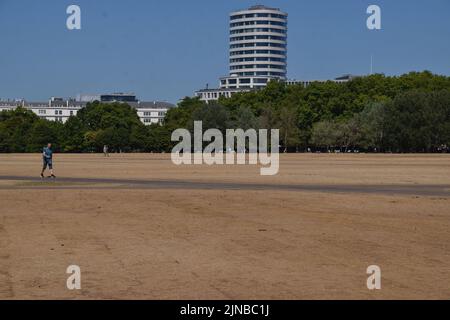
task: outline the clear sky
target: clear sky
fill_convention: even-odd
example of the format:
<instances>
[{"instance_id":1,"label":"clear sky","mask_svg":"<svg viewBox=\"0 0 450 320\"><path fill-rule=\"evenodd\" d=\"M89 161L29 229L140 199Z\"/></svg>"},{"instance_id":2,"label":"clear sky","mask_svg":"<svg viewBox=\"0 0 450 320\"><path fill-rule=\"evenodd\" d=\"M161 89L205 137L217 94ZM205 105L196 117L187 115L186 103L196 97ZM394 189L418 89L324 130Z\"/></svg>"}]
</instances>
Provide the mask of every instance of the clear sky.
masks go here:
<instances>
[{"instance_id":1,"label":"clear sky","mask_svg":"<svg viewBox=\"0 0 450 320\"><path fill-rule=\"evenodd\" d=\"M141 100L164 100L175 102L207 84L217 86L219 77L228 74L228 16L230 11L260 4L281 8L289 14L288 50L288 77L298 79L326 79L349 73L362 75L370 72L370 55L374 55L374 72L397 75L411 71L429 70L435 73L450 75L450 0L278 0L251 1L243 0L57 0L0 0L0 98L23 98L36 101L46 101L50 96L73 97L80 93L135 92ZM66 7L71 4L80 5L82 12L82 31L69 31L66 27ZM371 4L378 4L382 10L382 31L369 31L366 26L366 9Z\"/></svg>"}]
</instances>

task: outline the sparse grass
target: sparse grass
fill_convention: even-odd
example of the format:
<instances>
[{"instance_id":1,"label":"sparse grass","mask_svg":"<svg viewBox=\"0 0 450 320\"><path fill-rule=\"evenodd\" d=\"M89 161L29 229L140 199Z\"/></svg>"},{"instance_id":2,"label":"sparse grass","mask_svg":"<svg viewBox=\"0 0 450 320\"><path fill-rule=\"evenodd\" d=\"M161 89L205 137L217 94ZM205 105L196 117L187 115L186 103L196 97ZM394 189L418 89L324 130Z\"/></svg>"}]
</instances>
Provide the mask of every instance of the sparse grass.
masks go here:
<instances>
[{"instance_id":1,"label":"sparse grass","mask_svg":"<svg viewBox=\"0 0 450 320\"><path fill-rule=\"evenodd\" d=\"M24 177L22 181L0 180L0 299L263 299L449 299L450 231L450 197L375 194L276 190L222 190L159 188L133 188L131 183L97 183L78 179L86 178L107 181L150 180L248 184L355 185L403 185L411 187L450 185L450 155L376 155L280 154L280 174L269 177L260 177L259 166L174 166L169 155L120 154L107 159L95 154L57 155L56 180L35 178L40 171L40 155L0 155L0 177ZM67 265L74 263L82 267L82 291L75 293L65 287ZM367 267L374 263L382 268L382 289L375 293L366 289Z\"/></svg>"}]
</instances>

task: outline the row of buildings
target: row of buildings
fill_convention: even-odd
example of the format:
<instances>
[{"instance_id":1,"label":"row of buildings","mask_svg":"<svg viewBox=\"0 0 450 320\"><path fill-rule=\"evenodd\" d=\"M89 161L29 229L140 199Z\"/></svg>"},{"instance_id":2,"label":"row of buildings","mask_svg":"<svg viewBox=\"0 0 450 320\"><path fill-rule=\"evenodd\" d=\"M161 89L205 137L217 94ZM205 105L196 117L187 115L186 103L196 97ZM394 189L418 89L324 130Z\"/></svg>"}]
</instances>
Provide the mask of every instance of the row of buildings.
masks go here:
<instances>
[{"instance_id":1,"label":"row of buildings","mask_svg":"<svg viewBox=\"0 0 450 320\"><path fill-rule=\"evenodd\" d=\"M162 123L167 111L175 105L167 102L157 101L147 102L139 101L134 94L115 93L111 94L78 95L76 99L66 99L53 97L46 102L30 102L23 100L0 100L0 112L4 110L11 110L20 107L30 110L41 118L52 121L66 122L70 117L75 115L90 102L97 101L106 103L119 102L126 103L136 109L138 115L142 123L148 125Z\"/></svg>"},{"instance_id":2,"label":"row of buildings","mask_svg":"<svg viewBox=\"0 0 450 320\"><path fill-rule=\"evenodd\" d=\"M229 17L229 75L219 79L219 88L206 88L195 92L195 96L204 102L216 101L221 97L230 97L236 93L252 91L264 88L268 82L273 80L285 82L289 85L297 84L307 86L314 82L334 81L340 83L350 81L354 76L348 75L331 80L288 80L287 75L287 62L288 14L276 8L257 5L244 10L232 12ZM168 110L175 105L161 101L146 102L139 101L134 94L115 93L113 94L80 94L74 99L51 98L48 102L29 102L24 100L6 101L0 101L0 111L13 109L19 106L29 109L39 116L47 120L65 122L71 116L76 115L78 111L85 107L87 103L95 101L106 102L124 102L135 108L140 119L144 124L148 125L162 122Z\"/></svg>"},{"instance_id":3,"label":"row of buildings","mask_svg":"<svg viewBox=\"0 0 450 320\"><path fill-rule=\"evenodd\" d=\"M277 8L273 8L257 5L244 10L232 12L229 17L229 75L219 79L219 88L207 88L196 91L195 95L205 102L215 101L222 97L230 97L234 94L264 88L270 80L285 81L288 85L299 84L307 86L314 82L334 81L339 83L351 80L353 76L347 75L331 80L287 80L287 62L288 52L287 48L288 30L288 14Z\"/></svg>"}]
</instances>

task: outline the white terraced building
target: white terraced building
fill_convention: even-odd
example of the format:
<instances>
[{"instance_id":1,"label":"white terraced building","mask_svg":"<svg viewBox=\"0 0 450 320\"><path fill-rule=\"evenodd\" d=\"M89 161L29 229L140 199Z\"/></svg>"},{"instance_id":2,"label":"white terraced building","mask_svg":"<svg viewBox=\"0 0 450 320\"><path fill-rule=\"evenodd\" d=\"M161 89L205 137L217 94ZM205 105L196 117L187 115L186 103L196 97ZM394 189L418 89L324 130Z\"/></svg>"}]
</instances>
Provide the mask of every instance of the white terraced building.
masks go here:
<instances>
[{"instance_id":1,"label":"white terraced building","mask_svg":"<svg viewBox=\"0 0 450 320\"><path fill-rule=\"evenodd\" d=\"M65 100L60 98L52 98L47 102L28 102L24 100L20 100L10 101L0 100L0 112L6 110L12 110L20 106L31 111L42 118L51 121L58 121L64 123L68 120L70 116L75 116L82 108L86 107L88 101L76 101L72 99ZM156 101L150 102L143 102L135 100L136 101L119 101L126 103L136 109L137 114L143 124L148 125L162 123L167 112L171 108L175 105L165 102ZM116 102L113 100L103 102ZM115 95L108 95L109 98Z\"/></svg>"},{"instance_id":2,"label":"white terraced building","mask_svg":"<svg viewBox=\"0 0 450 320\"><path fill-rule=\"evenodd\" d=\"M0 99L0 112L7 110L13 110L18 107L22 107L31 111L40 117L47 120L52 121L66 122L70 116L75 116L79 110L87 104L81 102L77 102L73 100L65 100L52 98L47 102L28 102L24 100L6 101Z\"/></svg>"}]
</instances>

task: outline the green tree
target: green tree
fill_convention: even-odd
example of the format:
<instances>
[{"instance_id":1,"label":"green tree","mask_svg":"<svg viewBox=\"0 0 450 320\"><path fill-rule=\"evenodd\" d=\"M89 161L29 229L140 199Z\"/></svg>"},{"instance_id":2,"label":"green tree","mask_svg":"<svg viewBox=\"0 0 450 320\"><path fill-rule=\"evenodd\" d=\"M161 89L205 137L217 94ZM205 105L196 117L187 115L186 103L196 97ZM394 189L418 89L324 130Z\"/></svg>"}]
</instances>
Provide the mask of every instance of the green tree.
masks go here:
<instances>
[{"instance_id":1,"label":"green tree","mask_svg":"<svg viewBox=\"0 0 450 320\"><path fill-rule=\"evenodd\" d=\"M71 116L63 126L62 143L61 141L62 147L62 151L67 152L81 152L86 150L85 140L84 138L86 131L86 129L81 120L77 117Z\"/></svg>"},{"instance_id":2,"label":"green tree","mask_svg":"<svg viewBox=\"0 0 450 320\"><path fill-rule=\"evenodd\" d=\"M231 126L236 129L240 128L244 130L253 129L257 130L258 129L260 124L257 117L255 115L249 107L240 106L237 111L236 114L235 118L232 122Z\"/></svg>"},{"instance_id":3,"label":"green tree","mask_svg":"<svg viewBox=\"0 0 450 320\"><path fill-rule=\"evenodd\" d=\"M112 151L131 151L135 148L141 149L145 143L138 144L137 135L141 135L145 130L144 125L140 120L135 109L124 103L103 103L95 102L89 104L76 115L81 122L81 126L86 128L84 139L86 148L92 151L101 151L103 145L108 145Z\"/></svg>"},{"instance_id":4,"label":"green tree","mask_svg":"<svg viewBox=\"0 0 450 320\"><path fill-rule=\"evenodd\" d=\"M359 116L361 123L361 135L360 146L361 146L367 149L371 148L378 151L384 151L384 141L385 137L386 125L386 103L377 102L377 103L369 103Z\"/></svg>"},{"instance_id":5,"label":"green tree","mask_svg":"<svg viewBox=\"0 0 450 320\"><path fill-rule=\"evenodd\" d=\"M200 107L193 112L191 122L189 126L190 129L193 130L193 125L194 121L202 121L202 125L204 131L211 128L219 129L223 134L229 126L230 122L230 116L228 110L223 106L219 104L212 103L210 104L205 104Z\"/></svg>"},{"instance_id":6,"label":"green tree","mask_svg":"<svg viewBox=\"0 0 450 320\"><path fill-rule=\"evenodd\" d=\"M450 90L434 91L429 92L418 90L411 90L396 97L392 102L387 105L386 116L386 138L388 145L393 151L408 152L429 152L434 151L443 145L448 145L450 114Z\"/></svg>"},{"instance_id":7,"label":"green tree","mask_svg":"<svg viewBox=\"0 0 450 320\"><path fill-rule=\"evenodd\" d=\"M35 122L39 121L39 117L32 112L21 107L19 107L14 110L0 112L0 129L2 132L1 136L6 140L0 142L4 152L27 152L27 146L31 136L31 131Z\"/></svg>"},{"instance_id":8,"label":"green tree","mask_svg":"<svg viewBox=\"0 0 450 320\"><path fill-rule=\"evenodd\" d=\"M39 119L38 121L35 121L30 131L29 138L26 149L27 152L40 152L44 146L51 142L53 146L53 150L58 151L60 150L59 141L60 132L59 123Z\"/></svg>"},{"instance_id":9,"label":"green tree","mask_svg":"<svg viewBox=\"0 0 450 320\"><path fill-rule=\"evenodd\" d=\"M333 121L327 120L323 120L325 121L318 122L313 125L311 141L315 146L320 147L324 147L328 151L330 151L330 148L336 146L338 143L339 136L340 134L337 129L336 125Z\"/></svg>"},{"instance_id":10,"label":"green tree","mask_svg":"<svg viewBox=\"0 0 450 320\"><path fill-rule=\"evenodd\" d=\"M289 147L297 146L300 140L299 135L300 130L297 126L298 122L297 110L294 107L284 106L279 110L278 117L278 121L277 125L280 131L280 134L282 139L282 143L284 147L284 152L287 152Z\"/></svg>"}]
</instances>

